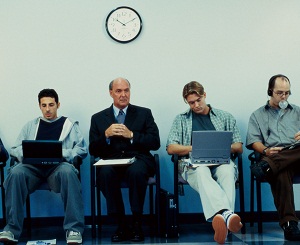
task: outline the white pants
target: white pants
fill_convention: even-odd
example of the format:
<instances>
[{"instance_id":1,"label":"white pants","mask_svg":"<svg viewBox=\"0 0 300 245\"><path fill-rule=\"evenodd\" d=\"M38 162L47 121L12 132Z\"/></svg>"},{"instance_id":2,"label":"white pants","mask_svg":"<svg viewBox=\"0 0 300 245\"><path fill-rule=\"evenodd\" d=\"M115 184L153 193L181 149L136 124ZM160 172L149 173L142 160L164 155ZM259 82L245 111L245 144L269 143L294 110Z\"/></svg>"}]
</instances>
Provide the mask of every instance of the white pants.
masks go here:
<instances>
[{"instance_id":1,"label":"white pants","mask_svg":"<svg viewBox=\"0 0 300 245\"><path fill-rule=\"evenodd\" d=\"M207 221L211 221L214 215L221 210L226 209L234 211L236 190L235 189L235 183L237 179L238 173L237 167L233 161L231 161L230 164L225 164L211 167L203 166L198 167L193 169L189 169L185 168L185 170L182 174L182 177L188 182L191 187L199 193L202 204L205 217Z\"/></svg>"}]
</instances>

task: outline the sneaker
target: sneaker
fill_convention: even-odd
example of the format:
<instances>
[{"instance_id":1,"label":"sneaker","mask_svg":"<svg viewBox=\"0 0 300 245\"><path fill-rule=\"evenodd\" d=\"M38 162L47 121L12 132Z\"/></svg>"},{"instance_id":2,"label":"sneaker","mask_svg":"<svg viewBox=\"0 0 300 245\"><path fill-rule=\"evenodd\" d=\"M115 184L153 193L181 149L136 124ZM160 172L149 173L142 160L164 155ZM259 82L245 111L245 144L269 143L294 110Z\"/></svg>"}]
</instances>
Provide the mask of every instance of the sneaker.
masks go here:
<instances>
[{"instance_id":1,"label":"sneaker","mask_svg":"<svg viewBox=\"0 0 300 245\"><path fill-rule=\"evenodd\" d=\"M226 240L228 232L228 230L224 219L222 215L220 214L216 214L212 221L212 226L215 232L214 236L214 240L218 243L220 244L224 244Z\"/></svg>"},{"instance_id":2,"label":"sneaker","mask_svg":"<svg viewBox=\"0 0 300 245\"><path fill-rule=\"evenodd\" d=\"M82 236L80 232L72 231L67 231L66 234L66 238L67 244L81 244L82 242Z\"/></svg>"},{"instance_id":3,"label":"sneaker","mask_svg":"<svg viewBox=\"0 0 300 245\"><path fill-rule=\"evenodd\" d=\"M242 228L243 224L242 225L240 217L236 214L229 210L222 212L222 215L225 221L227 227L231 232L235 233L239 231Z\"/></svg>"},{"instance_id":4,"label":"sneaker","mask_svg":"<svg viewBox=\"0 0 300 245\"><path fill-rule=\"evenodd\" d=\"M284 231L284 236L286 240L295 241L300 241L300 232L298 227L298 223L295 221L288 221L290 222L286 222L282 227Z\"/></svg>"},{"instance_id":5,"label":"sneaker","mask_svg":"<svg viewBox=\"0 0 300 245\"><path fill-rule=\"evenodd\" d=\"M0 242L8 244L12 244L13 242L13 244L18 243L18 240L14 238L14 234L12 232L8 231L3 231L1 232L0 233Z\"/></svg>"}]
</instances>

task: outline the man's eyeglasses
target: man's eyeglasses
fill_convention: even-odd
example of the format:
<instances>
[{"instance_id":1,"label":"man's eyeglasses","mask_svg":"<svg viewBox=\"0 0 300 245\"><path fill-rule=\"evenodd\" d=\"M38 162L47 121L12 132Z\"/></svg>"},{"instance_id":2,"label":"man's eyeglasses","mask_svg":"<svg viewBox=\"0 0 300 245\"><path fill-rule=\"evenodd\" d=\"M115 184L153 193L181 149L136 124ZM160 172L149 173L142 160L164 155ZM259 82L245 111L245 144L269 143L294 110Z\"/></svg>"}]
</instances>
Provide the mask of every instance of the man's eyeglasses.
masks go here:
<instances>
[{"instance_id":1,"label":"man's eyeglasses","mask_svg":"<svg viewBox=\"0 0 300 245\"><path fill-rule=\"evenodd\" d=\"M277 96L282 97L283 95L288 96L292 93L289 91L284 92L282 91L276 91L278 92L273 91L273 94L274 92Z\"/></svg>"}]
</instances>

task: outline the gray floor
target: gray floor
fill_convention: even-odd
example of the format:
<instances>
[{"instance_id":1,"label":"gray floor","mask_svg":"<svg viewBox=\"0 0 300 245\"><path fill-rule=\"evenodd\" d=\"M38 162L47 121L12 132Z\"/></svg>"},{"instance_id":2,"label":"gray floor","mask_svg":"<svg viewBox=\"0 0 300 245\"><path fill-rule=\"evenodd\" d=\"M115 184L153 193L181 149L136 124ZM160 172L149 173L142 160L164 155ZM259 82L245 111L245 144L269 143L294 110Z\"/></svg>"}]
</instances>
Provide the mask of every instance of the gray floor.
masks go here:
<instances>
[{"instance_id":1,"label":"gray floor","mask_svg":"<svg viewBox=\"0 0 300 245\"><path fill-rule=\"evenodd\" d=\"M144 226L145 240L142 244L158 244L162 243L175 244L216 244L213 239L213 231L209 222L197 225L180 225L180 237L176 238L168 239L160 237L150 236L150 231L148 226ZM276 244L299 244L299 242L284 241L283 232L277 223L264 223L263 225L264 233L260 235L257 232L257 226L251 227L247 223L246 226L247 232L244 234L238 233L233 235L229 235L226 244L257 244L261 245ZM19 244L25 244L29 240L57 239L57 244L65 244L65 234L61 227L44 227L40 228L33 228L31 237L27 236L25 230L19 241ZM83 244L111 244L110 237L115 228L112 226L107 225L103 227L102 232L93 240L91 236L91 229L87 226L83 238ZM119 244L136 244L138 243L123 242Z\"/></svg>"}]
</instances>

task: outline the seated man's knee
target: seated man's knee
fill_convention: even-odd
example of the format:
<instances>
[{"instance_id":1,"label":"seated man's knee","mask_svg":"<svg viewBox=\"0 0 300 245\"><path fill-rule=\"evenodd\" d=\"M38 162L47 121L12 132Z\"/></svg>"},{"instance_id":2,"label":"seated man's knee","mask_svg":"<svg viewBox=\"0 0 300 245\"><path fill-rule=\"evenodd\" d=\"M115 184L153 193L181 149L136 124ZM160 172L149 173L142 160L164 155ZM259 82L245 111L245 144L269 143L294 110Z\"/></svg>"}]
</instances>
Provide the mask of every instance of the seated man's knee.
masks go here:
<instances>
[{"instance_id":1,"label":"seated man's knee","mask_svg":"<svg viewBox=\"0 0 300 245\"><path fill-rule=\"evenodd\" d=\"M65 164L62 164L58 167L57 172L62 176L73 176L71 175L77 176L79 172L78 171L72 164L68 164L69 163Z\"/></svg>"}]
</instances>

